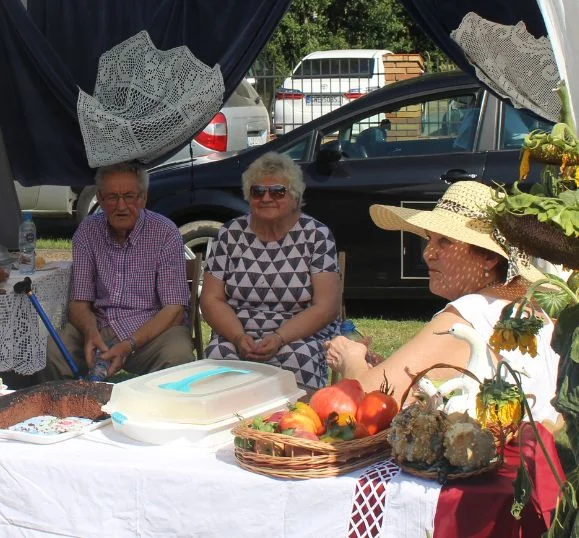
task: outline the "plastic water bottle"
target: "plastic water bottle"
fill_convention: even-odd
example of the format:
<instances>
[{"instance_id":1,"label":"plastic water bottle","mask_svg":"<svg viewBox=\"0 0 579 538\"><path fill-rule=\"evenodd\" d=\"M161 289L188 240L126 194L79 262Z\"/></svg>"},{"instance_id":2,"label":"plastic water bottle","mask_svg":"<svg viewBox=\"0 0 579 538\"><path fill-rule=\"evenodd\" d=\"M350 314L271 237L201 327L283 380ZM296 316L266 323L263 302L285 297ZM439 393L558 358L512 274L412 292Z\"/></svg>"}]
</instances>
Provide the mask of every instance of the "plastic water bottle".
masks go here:
<instances>
[{"instance_id":1,"label":"plastic water bottle","mask_svg":"<svg viewBox=\"0 0 579 538\"><path fill-rule=\"evenodd\" d=\"M341 321L340 330L340 334L354 341L358 342L363 340L364 336L357 330L353 321L349 319Z\"/></svg>"},{"instance_id":2,"label":"plastic water bottle","mask_svg":"<svg viewBox=\"0 0 579 538\"><path fill-rule=\"evenodd\" d=\"M28 212L23 212L23 220L19 228L19 249L20 253L19 258L20 274L32 274L35 269L36 230L36 227L32 219L32 215Z\"/></svg>"},{"instance_id":3,"label":"plastic water bottle","mask_svg":"<svg viewBox=\"0 0 579 538\"><path fill-rule=\"evenodd\" d=\"M89 372L86 378L87 381L97 382L101 382L105 380L108 376L108 369L110 365L110 362L106 360L100 358L101 352L98 348L95 353L95 362L93 368Z\"/></svg>"}]
</instances>

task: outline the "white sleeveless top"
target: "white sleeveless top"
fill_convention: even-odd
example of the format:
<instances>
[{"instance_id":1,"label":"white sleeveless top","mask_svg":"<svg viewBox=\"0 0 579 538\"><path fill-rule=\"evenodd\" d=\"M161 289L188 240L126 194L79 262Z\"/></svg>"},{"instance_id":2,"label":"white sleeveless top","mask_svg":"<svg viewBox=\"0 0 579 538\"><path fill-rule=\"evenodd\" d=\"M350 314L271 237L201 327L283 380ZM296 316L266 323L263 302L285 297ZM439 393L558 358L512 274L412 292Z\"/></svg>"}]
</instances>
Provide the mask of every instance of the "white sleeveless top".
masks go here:
<instances>
[{"instance_id":1,"label":"white sleeveless top","mask_svg":"<svg viewBox=\"0 0 579 538\"><path fill-rule=\"evenodd\" d=\"M558 416L557 412L550 403L556 392L556 382L559 358L550 345L554 327L553 322L549 320L544 325L539 332L537 339L537 356L533 358L527 353L523 354L518 350L501 352L502 358L507 361L513 369L526 372L529 376L521 375L521 381L525 394L534 396L536 400L534 404L532 398L528 399L534 419L540 421L547 419L555 422ZM493 298L478 294L470 294L451 302L447 306L453 306L465 320L488 342L493 332L494 326L499 319L502 309L507 305L509 301Z\"/></svg>"}]
</instances>

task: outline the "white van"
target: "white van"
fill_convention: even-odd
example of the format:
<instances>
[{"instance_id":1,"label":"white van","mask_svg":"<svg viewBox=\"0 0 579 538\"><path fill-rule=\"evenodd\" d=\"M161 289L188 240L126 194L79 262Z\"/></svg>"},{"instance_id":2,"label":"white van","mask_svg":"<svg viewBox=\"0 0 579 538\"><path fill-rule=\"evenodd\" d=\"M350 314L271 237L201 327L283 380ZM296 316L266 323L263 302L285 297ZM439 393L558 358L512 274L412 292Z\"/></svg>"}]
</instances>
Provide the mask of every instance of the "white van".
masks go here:
<instances>
[{"instance_id":1,"label":"white van","mask_svg":"<svg viewBox=\"0 0 579 538\"><path fill-rule=\"evenodd\" d=\"M389 50L373 49L347 49L314 52L304 57L294 69L292 75L285 80L282 87L276 91L273 115L273 133L282 134L333 110L362 95L385 85L385 77L382 56L393 53Z\"/></svg>"}]
</instances>

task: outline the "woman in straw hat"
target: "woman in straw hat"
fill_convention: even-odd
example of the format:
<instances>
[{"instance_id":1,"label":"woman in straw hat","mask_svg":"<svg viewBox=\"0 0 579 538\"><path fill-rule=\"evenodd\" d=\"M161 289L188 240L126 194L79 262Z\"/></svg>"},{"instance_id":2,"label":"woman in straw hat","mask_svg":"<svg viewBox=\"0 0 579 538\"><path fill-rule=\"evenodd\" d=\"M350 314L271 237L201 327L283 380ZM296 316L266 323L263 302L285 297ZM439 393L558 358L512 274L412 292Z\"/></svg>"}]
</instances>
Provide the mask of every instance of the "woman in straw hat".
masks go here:
<instances>
[{"instance_id":1,"label":"woman in straw hat","mask_svg":"<svg viewBox=\"0 0 579 538\"><path fill-rule=\"evenodd\" d=\"M340 336L326 343L328 365L346 377L359 379L366 391L378 389L385 376L394 387L394 395L398 400L411 381L408 372L418 372L440 362L465 368L471 351L469 344L448 334L440 336L455 323L469 324L488 342L504 306L511 301L523 296L530 283L542 278L542 274L532 266L527 256L506 242L487 218L486 208L493 203L491 188L478 182L465 181L451 185L432 211L425 211L400 207L373 205L370 209L371 218L377 226L386 230L405 230L425 238L428 242L423 255L429 271L429 285L431 292L450 301L446 307L432 318L419 333L386 360L371 368L366 361L367 348L363 345ZM535 401L533 408L535 419L555 423L559 416L549 402L555 393L556 376L559 357L550 347L553 323L540 309L544 324L537 337L537 354L534 358L517 350L500 353L514 368L522 372L522 384L527 394L532 394ZM428 374L433 380L457 375L453 369L434 369ZM496 362L500 357L493 353Z\"/></svg>"}]
</instances>

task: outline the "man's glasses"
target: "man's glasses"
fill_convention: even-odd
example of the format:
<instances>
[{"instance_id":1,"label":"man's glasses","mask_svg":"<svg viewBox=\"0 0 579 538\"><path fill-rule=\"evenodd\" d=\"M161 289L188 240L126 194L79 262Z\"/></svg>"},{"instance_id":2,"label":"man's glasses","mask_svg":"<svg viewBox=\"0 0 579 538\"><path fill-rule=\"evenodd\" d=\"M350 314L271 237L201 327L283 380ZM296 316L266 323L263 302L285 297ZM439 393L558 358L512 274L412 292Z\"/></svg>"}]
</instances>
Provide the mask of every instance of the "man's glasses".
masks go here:
<instances>
[{"instance_id":1,"label":"man's glasses","mask_svg":"<svg viewBox=\"0 0 579 538\"><path fill-rule=\"evenodd\" d=\"M287 188L283 185L277 184L268 186L259 184L255 184L250 186L250 196L254 199L262 199L265 195L266 192L269 192L270 197L275 200L279 200L285 197L287 192Z\"/></svg>"},{"instance_id":2,"label":"man's glasses","mask_svg":"<svg viewBox=\"0 0 579 538\"><path fill-rule=\"evenodd\" d=\"M128 192L130 193L121 194L113 193L102 196L103 203L110 206L117 206L120 200L122 198L126 205L132 205L136 203L139 198L141 198L141 193Z\"/></svg>"}]
</instances>

